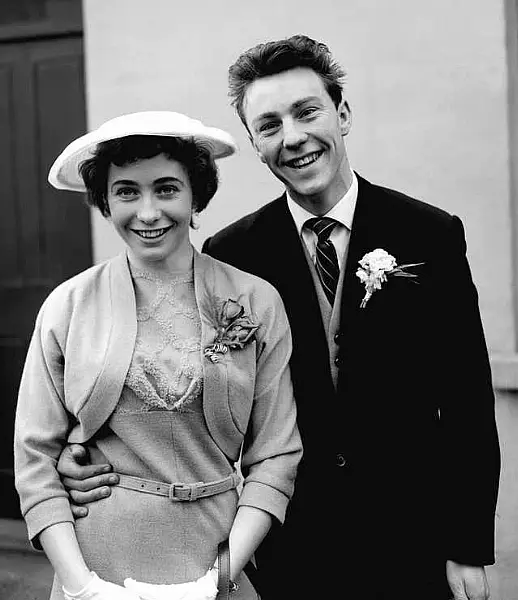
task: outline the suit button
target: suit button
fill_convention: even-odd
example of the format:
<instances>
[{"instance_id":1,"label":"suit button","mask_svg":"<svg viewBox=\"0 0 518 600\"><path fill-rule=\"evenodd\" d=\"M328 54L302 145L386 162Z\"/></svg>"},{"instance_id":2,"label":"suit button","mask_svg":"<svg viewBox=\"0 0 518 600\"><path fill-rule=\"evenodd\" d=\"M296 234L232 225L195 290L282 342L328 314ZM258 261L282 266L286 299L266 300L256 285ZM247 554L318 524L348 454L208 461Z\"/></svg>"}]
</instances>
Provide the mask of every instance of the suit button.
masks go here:
<instances>
[{"instance_id":1,"label":"suit button","mask_svg":"<svg viewBox=\"0 0 518 600\"><path fill-rule=\"evenodd\" d=\"M340 362L341 362L339 357L337 356L334 360L334 364L337 366L339 366Z\"/></svg>"},{"instance_id":2,"label":"suit button","mask_svg":"<svg viewBox=\"0 0 518 600\"><path fill-rule=\"evenodd\" d=\"M340 333L336 333L334 336L334 342L337 344L339 344L340 340Z\"/></svg>"},{"instance_id":3,"label":"suit button","mask_svg":"<svg viewBox=\"0 0 518 600\"><path fill-rule=\"evenodd\" d=\"M342 455L344 454L338 453L336 457L336 463L338 467L343 467L346 465L346 461L344 456Z\"/></svg>"}]
</instances>

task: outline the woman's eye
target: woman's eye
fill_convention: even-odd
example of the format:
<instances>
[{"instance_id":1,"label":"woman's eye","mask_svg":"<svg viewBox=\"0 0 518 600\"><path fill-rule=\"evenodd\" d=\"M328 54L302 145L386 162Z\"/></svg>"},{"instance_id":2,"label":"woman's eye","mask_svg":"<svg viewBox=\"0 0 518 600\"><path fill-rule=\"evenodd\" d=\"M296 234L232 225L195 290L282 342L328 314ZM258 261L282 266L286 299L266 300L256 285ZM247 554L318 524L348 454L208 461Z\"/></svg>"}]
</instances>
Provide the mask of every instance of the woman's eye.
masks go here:
<instances>
[{"instance_id":1,"label":"woman's eye","mask_svg":"<svg viewBox=\"0 0 518 600\"><path fill-rule=\"evenodd\" d=\"M157 189L157 193L160 195L168 196L176 194L178 192L178 188L176 186L168 185L164 185Z\"/></svg>"},{"instance_id":2,"label":"woman's eye","mask_svg":"<svg viewBox=\"0 0 518 600\"><path fill-rule=\"evenodd\" d=\"M136 189L128 187L122 187L117 189L115 193L119 197L123 199L130 199L138 195L138 191Z\"/></svg>"}]
</instances>

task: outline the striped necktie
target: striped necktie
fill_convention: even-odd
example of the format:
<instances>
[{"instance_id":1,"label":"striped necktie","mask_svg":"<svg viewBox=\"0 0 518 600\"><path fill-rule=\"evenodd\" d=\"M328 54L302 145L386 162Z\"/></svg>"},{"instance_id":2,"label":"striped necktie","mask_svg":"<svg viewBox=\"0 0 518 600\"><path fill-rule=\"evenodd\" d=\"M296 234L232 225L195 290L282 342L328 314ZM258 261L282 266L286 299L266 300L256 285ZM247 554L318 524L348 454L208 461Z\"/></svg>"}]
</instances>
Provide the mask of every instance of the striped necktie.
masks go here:
<instances>
[{"instance_id":1,"label":"striped necktie","mask_svg":"<svg viewBox=\"0 0 518 600\"><path fill-rule=\"evenodd\" d=\"M318 238L316 246L316 269L323 287L323 289L332 307L333 305L340 272L336 251L334 245L329 239L331 232L338 223L336 220L325 217L313 218L305 222L304 226L314 231Z\"/></svg>"}]
</instances>

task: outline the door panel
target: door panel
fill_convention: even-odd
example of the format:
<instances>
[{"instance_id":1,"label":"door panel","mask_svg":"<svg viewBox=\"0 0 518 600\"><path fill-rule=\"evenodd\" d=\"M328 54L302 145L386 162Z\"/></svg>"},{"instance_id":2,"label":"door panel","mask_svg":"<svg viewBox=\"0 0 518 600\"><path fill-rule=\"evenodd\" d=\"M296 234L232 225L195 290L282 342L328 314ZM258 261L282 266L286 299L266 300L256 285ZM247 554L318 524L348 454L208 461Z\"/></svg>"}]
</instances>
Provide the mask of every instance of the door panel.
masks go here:
<instances>
[{"instance_id":1,"label":"door panel","mask_svg":"<svg viewBox=\"0 0 518 600\"><path fill-rule=\"evenodd\" d=\"M90 214L80 194L55 190L46 181L50 165L67 143L85 131L85 118L82 40L79 36L58 39L42 39L0 45L0 204L2 211L0 222L0 382L3 400L0 404L0 488L10 492L0 495L0 517L18 516L17 498L14 492L12 476L12 456L13 428L17 390L25 356L37 311L46 296L56 285L92 264L90 224Z\"/></svg>"}]
</instances>

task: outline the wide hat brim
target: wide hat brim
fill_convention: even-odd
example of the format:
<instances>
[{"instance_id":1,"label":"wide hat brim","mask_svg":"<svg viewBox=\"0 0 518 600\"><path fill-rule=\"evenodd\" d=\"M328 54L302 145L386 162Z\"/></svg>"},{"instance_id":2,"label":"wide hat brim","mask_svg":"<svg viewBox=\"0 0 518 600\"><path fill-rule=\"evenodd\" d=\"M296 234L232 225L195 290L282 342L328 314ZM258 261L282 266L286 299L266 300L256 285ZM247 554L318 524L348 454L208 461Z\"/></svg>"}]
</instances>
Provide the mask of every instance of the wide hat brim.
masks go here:
<instances>
[{"instance_id":1,"label":"wide hat brim","mask_svg":"<svg viewBox=\"0 0 518 600\"><path fill-rule=\"evenodd\" d=\"M87 192L83 180L79 173L79 168L82 162L92 157L94 151L99 143L134 135L146 135L189 138L203 142L210 147L215 159L226 157L231 155L237 151L237 146L231 135L220 129L205 126L202 122L178 113L166 111L148 111L123 115L107 121L97 129L82 136L71 142L55 160L49 171L48 180L51 185L58 189L82 192Z\"/></svg>"}]
</instances>

